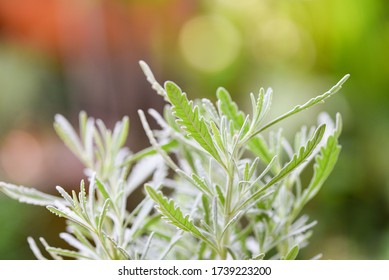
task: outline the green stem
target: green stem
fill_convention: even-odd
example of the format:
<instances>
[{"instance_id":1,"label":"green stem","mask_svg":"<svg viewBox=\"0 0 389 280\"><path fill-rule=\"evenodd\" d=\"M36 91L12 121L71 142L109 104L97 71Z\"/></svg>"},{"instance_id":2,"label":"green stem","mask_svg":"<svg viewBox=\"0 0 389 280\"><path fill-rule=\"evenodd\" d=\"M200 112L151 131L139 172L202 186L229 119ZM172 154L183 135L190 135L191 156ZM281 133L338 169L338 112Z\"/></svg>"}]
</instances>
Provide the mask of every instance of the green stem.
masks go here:
<instances>
[{"instance_id":1,"label":"green stem","mask_svg":"<svg viewBox=\"0 0 389 280\"><path fill-rule=\"evenodd\" d=\"M117 259L115 257L111 255L105 243L105 240L103 236L96 231L95 233L98 237L99 240L101 244L103 249L109 258L109 259L113 260Z\"/></svg>"},{"instance_id":2,"label":"green stem","mask_svg":"<svg viewBox=\"0 0 389 280\"><path fill-rule=\"evenodd\" d=\"M234 166L231 160L228 166L227 181L227 186L225 203L224 208L224 222L223 229L225 229L229 223L231 218L232 198L233 191L234 171ZM228 250L227 249L227 245L229 244L230 238L229 229L227 228L224 232L221 242L221 250L220 255L221 259L226 259L227 257Z\"/></svg>"}]
</instances>

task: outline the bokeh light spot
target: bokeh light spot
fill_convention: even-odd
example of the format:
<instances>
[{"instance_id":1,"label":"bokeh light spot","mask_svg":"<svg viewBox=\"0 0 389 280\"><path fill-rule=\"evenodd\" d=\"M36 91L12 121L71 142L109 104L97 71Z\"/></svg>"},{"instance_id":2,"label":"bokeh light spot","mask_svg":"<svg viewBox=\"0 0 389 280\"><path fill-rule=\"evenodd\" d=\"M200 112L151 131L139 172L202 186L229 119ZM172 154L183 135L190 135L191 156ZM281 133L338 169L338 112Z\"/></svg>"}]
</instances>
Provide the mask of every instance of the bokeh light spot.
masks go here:
<instances>
[{"instance_id":1,"label":"bokeh light spot","mask_svg":"<svg viewBox=\"0 0 389 280\"><path fill-rule=\"evenodd\" d=\"M22 183L26 183L37 180L42 174L44 168L43 165L44 158L43 149L40 143L35 136L27 132L20 130L12 130L5 138L0 150L0 162L6 174L13 182Z\"/></svg>"},{"instance_id":2,"label":"bokeh light spot","mask_svg":"<svg viewBox=\"0 0 389 280\"><path fill-rule=\"evenodd\" d=\"M260 62L266 61L269 63L274 63L292 59L298 55L302 48L302 40L299 28L290 20L282 18L274 18L260 24L254 37L253 44L253 53Z\"/></svg>"},{"instance_id":3,"label":"bokeh light spot","mask_svg":"<svg viewBox=\"0 0 389 280\"><path fill-rule=\"evenodd\" d=\"M239 33L233 24L221 17L213 16L199 16L192 19L185 24L180 33L179 42L181 51L184 57L190 65L199 70L206 72L215 72L220 71L231 65L238 56L240 47L241 46Z\"/></svg>"}]
</instances>

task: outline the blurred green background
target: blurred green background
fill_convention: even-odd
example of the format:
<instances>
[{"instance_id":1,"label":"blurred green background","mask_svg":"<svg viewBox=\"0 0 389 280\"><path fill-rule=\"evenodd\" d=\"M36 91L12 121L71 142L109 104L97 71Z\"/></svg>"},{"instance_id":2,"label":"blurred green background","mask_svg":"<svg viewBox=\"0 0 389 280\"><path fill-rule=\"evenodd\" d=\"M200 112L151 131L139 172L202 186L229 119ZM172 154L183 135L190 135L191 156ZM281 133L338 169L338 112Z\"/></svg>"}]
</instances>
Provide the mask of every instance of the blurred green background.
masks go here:
<instances>
[{"instance_id":1,"label":"blurred green background","mask_svg":"<svg viewBox=\"0 0 389 280\"><path fill-rule=\"evenodd\" d=\"M163 103L151 90L138 66L138 61L142 59L149 63L159 81L174 80L193 98L206 95L213 100L218 85L226 87L242 107L247 106L247 96L261 87L272 87L274 91L273 116L327 90L348 72L352 75L340 93L325 103L289 120L284 124L288 133L295 132L301 124L314 124L319 113L326 110L333 116L340 111L344 121L344 129L340 141L343 148L337 166L320 193L305 209L312 219L318 220L310 245L301 252L300 259L310 258L321 252L324 259L389 259L389 2L385 0L207 0L201 1L157 0L0 0L0 180L39 188L53 194L56 184L71 189L76 188L83 175L81 166L54 134L52 124L55 113L62 113L75 124L81 109L111 125L123 115L129 115L131 119L129 147L135 152L147 144L136 110L151 107L161 110ZM44 209L18 203L0 194L0 259L32 259L26 240L27 236L44 236L54 245L59 245L57 234L64 225Z\"/></svg>"}]
</instances>

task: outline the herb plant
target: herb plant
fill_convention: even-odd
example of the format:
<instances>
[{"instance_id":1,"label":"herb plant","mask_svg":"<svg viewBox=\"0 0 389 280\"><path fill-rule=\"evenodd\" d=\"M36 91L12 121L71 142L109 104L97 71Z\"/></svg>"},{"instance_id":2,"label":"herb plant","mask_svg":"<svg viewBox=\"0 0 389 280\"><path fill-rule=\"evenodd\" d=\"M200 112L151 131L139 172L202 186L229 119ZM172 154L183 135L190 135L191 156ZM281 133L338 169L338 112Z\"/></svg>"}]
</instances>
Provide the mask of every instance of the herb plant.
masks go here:
<instances>
[{"instance_id":1,"label":"herb plant","mask_svg":"<svg viewBox=\"0 0 389 280\"><path fill-rule=\"evenodd\" d=\"M79 115L79 134L63 116L57 115L54 124L55 130L67 146L84 164L87 182L81 181L79 190L69 193L57 186L60 196L50 195L32 188L0 182L0 190L7 195L22 202L44 206L50 211L67 221L67 230L59 235L74 249L64 249L51 246L43 238L39 238L41 245L28 237L29 245L37 258L116 259L295 259L301 248L307 245L315 222L310 221L306 215L301 215L302 209L318 192L334 167L340 151L338 141L341 131L341 116L337 114L335 124L327 114L321 114L317 127L302 127L291 143L283 136L282 130L270 131L265 137L264 132L283 120L325 100L337 92L347 79L347 75L328 91L270 121L265 121L272 102L272 90L261 88L257 94L250 93L252 108L251 116L241 111L224 88L219 88L216 94L217 100L214 105L209 99L190 100L175 83L168 81L162 86L157 82L149 68L144 62L139 62L153 88L167 103L162 116L152 108L148 112L160 126L159 130L151 130L144 112L139 110L140 119L152 146L135 154L124 146L128 134L129 120L125 116L111 131L101 121L88 117L83 111ZM144 185L145 198L129 212L129 199L134 190ZM300 175L314 161L312 177L308 184L304 183ZM47 253L43 254L39 248L42 244Z\"/></svg>"}]
</instances>

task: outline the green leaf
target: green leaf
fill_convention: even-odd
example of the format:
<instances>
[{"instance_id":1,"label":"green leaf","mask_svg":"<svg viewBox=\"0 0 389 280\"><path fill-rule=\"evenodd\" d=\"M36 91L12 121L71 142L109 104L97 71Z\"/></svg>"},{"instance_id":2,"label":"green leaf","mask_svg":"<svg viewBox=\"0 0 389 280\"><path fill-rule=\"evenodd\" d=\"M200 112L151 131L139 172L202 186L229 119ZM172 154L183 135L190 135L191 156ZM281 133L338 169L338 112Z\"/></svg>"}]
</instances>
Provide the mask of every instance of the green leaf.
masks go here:
<instances>
[{"instance_id":1,"label":"green leaf","mask_svg":"<svg viewBox=\"0 0 389 280\"><path fill-rule=\"evenodd\" d=\"M85 244L83 238L83 241L79 240L76 236L67 232L61 232L60 234L60 238L72 247L78 249L78 251L82 252L87 255L94 259L99 259L99 255L95 247L90 244ZM71 231L76 230L76 227L72 226ZM44 245L45 247L50 245Z\"/></svg>"},{"instance_id":2,"label":"green leaf","mask_svg":"<svg viewBox=\"0 0 389 280\"><path fill-rule=\"evenodd\" d=\"M257 255L252 257L252 260L263 260L265 256L265 253L261 253Z\"/></svg>"},{"instance_id":3,"label":"green leaf","mask_svg":"<svg viewBox=\"0 0 389 280\"><path fill-rule=\"evenodd\" d=\"M250 169L249 170L247 180L250 180L252 177L255 171L256 170L259 163L259 159L257 156L251 165ZM269 165L271 161L270 159L269 163Z\"/></svg>"},{"instance_id":4,"label":"green leaf","mask_svg":"<svg viewBox=\"0 0 389 280\"><path fill-rule=\"evenodd\" d=\"M188 134L190 136L205 150L211 155L220 163L222 163L221 159L215 146L213 142L213 139L211 134L204 119L200 116L199 112L199 108L197 106L193 107L193 102L188 100L186 94L182 92L178 86L172 82L166 82L165 85L166 92L170 102L173 106L173 110L174 114L179 120L177 121Z\"/></svg>"},{"instance_id":5,"label":"green leaf","mask_svg":"<svg viewBox=\"0 0 389 280\"><path fill-rule=\"evenodd\" d=\"M65 202L62 198L47 194L39 191L33 188L29 188L22 186L18 186L8 183L0 182L0 190L9 197L19 201L20 202L35 205L45 206L54 204L55 201Z\"/></svg>"},{"instance_id":6,"label":"green leaf","mask_svg":"<svg viewBox=\"0 0 389 280\"><path fill-rule=\"evenodd\" d=\"M68 219L71 220L72 220L72 217L71 217L66 213L64 211L60 210L55 207L51 205L48 205L46 208L51 212L59 217L63 217Z\"/></svg>"},{"instance_id":7,"label":"green leaf","mask_svg":"<svg viewBox=\"0 0 389 280\"><path fill-rule=\"evenodd\" d=\"M299 252L299 247L300 246L296 245L292 247L289 251L284 258L284 260L295 260Z\"/></svg>"},{"instance_id":8,"label":"green leaf","mask_svg":"<svg viewBox=\"0 0 389 280\"><path fill-rule=\"evenodd\" d=\"M56 188L57 190L61 195L68 203L72 208L74 206L74 202L73 199L62 187L58 186Z\"/></svg>"},{"instance_id":9,"label":"green leaf","mask_svg":"<svg viewBox=\"0 0 389 280\"><path fill-rule=\"evenodd\" d=\"M201 242L199 246L197 247L199 247L197 255L198 255L197 260L204 260L204 254L206 251L207 247L205 243L203 242Z\"/></svg>"},{"instance_id":10,"label":"green leaf","mask_svg":"<svg viewBox=\"0 0 389 280\"><path fill-rule=\"evenodd\" d=\"M229 227L238 221L241 217L242 211L239 211L234 217L230 219L226 226L224 228L221 234L220 238L224 237L223 236L226 232Z\"/></svg>"},{"instance_id":11,"label":"green leaf","mask_svg":"<svg viewBox=\"0 0 389 280\"><path fill-rule=\"evenodd\" d=\"M161 147L160 145L155 138L153 133L142 110L138 110L138 113L142 124L146 133L146 134L149 139L151 145L155 148L165 161L168 166L174 170L180 169L179 168L175 163L169 156Z\"/></svg>"},{"instance_id":12,"label":"green leaf","mask_svg":"<svg viewBox=\"0 0 389 280\"><path fill-rule=\"evenodd\" d=\"M206 195L202 195L202 204L204 212L204 220L206 224L210 224L210 208L209 201Z\"/></svg>"},{"instance_id":13,"label":"green leaf","mask_svg":"<svg viewBox=\"0 0 389 280\"><path fill-rule=\"evenodd\" d=\"M248 149L264 163L269 164L274 155L272 155L268 146L262 136L258 135L258 136L251 139L250 140L247 145Z\"/></svg>"},{"instance_id":14,"label":"green leaf","mask_svg":"<svg viewBox=\"0 0 389 280\"><path fill-rule=\"evenodd\" d=\"M72 219L68 214L63 211L58 209L55 207L51 205L48 205L46 208L51 212L59 217L64 217L70 219Z\"/></svg>"},{"instance_id":15,"label":"green leaf","mask_svg":"<svg viewBox=\"0 0 389 280\"><path fill-rule=\"evenodd\" d=\"M102 233L103 224L108 212L110 203L111 203L110 199L106 199L105 201L102 209L99 216L97 226L98 232Z\"/></svg>"},{"instance_id":16,"label":"green leaf","mask_svg":"<svg viewBox=\"0 0 389 280\"><path fill-rule=\"evenodd\" d=\"M219 123L220 121L220 116L219 116L217 111L215 107L209 99L204 98L200 101L202 101L202 106L204 111L205 110L209 116L211 121L213 121Z\"/></svg>"},{"instance_id":17,"label":"green leaf","mask_svg":"<svg viewBox=\"0 0 389 280\"><path fill-rule=\"evenodd\" d=\"M175 206L174 201L170 200L163 196L162 192L158 191L158 192L154 190L154 188L148 185L145 185L145 188L150 197L157 203L157 207L159 211L166 219L170 223L183 230L192 234L197 237L201 237L202 235L201 233L189 218L190 215L184 216L179 207Z\"/></svg>"},{"instance_id":18,"label":"green leaf","mask_svg":"<svg viewBox=\"0 0 389 280\"><path fill-rule=\"evenodd\" d=\"M38 246L35 241L32 237L28 237L27 239L29 246L35 257L39 260L47 260L47 258L43 256Z\"/></svg>"},{"instance_id":19,"label":"green leaf","mask_svg":"<svg viewBox=\"0 0 389 280\"><path fill-rule=\"evenodd\" d=\"M173 131L180 132L181 132L181 130L178 125L177 125L175 116L174 115L172 110L172 106L169 105L171 104L169 104L164 107L163 116L163 117L165 121L172 130L173 128Z\"/></svg>"},{"instance_id":20,"label":"green leaf","mask_svg":"<svg viewBox=\"0 0 389 280\"><path fill-rule=\"evenodd\" d=\"M170 242L167 245L165 249L160 255L157 259L160 260L162 260L166 258L166 257L172 249L182 237L183 233L182 231L178 232L174 235L174 236L170 238Z\"/></svg>"},{"instance_id":21,"label":"green leaf","mask_svg":"<svg viewBox=\"0 0 389 280\"><path fill-rule=\"evenodd\" d=\"M213 195L211 191L207 185L204 178L200 178L197 174L193 173L191 177L182 170L178 169L177 168L176 173L184 178L194 186L200 191L208 196L212 196Z\"/></svg>"},{"instance_id":22,"label":"green leaf","mask_svg":"<svg viewBox=\"0 0 389 280\"><path fill-rule=\"evenodd\" d=\"M73 199L72 197L73 203L73 208L74 212L80 216L81 218L83 215L82 211L81 206L77 198L77 195L75 191L73 190L72 189L72 193Z\"/></svg>"},{"instance_id":23,"label":"green leaf","mask_svg":"<svg viewBox=\"0 0 389 280\"><path fill-rule=\"evenodd\" d=\"M215 196L212 201L211 209L212 213L212 217L213 231L216 237L217 236L218 238L219 234L219 217L218 219L219 213L217 199Z\"/></svg>"},{"instance_id":24,"label":"green leaf","mask_svg":"<svg viewBox=\"0 0 389 280\"><path fill-rule=\"evenodd\" d=\"M151 186L146 184L145 187L146 191L151 198L157 203L157 208L161 214L162 214L166 221L184 231L190 233L197 238L202 240L212 247L215 248L213 244L205 237L193 223L189 218L189 215L184 216L180 208L175 205L173 200L169 200L163 196L162 192L158 192Z\"/></svg>"},{"instance_id":25,"label":"green leaf","mask_svg":"<svg viewBox=\"0 0 389 280\"><path fill-rule=\"evenodd\" d=\"M314 168L314 175L307 190L309 196L308 200L315 196L318 191L329 175L332 171L337 161L341 148L335 136L330 136L327 141L327 145L321 149L321 153L316 158L316 162Z\"/></svg>"},{"instance_id":26,"label":"green leaf","mask_svg":"<svg viewBox=\"0 0 389 280\"><path fill-rule=\"evenodd\" d=\"M87 229L88 231L93 232L93 230L90 226L89 224L88 224L69 209L65 207L61 207L61 209L51 205L46 206L46 208L52 213L58 216L58 217L62 217L67 219Z\"/></svg>"},{"instance_id":27,"label":"green leaf","mask_svg":"<svg viewBox=\"0 0 389 280\"><path fill-rule=\"evenodd\" d=\"M83 159L83 147L79 138L77 134L73 128L67 120L61 115L57 114L55 117L54 128L58 135L61 139L66 145L75 155L81 159Z\"/></svg>"},{"instance_id":28,"label":"green leaf","mask_svg":"<svg viewBox=\"0 0 389 280\"><path fill-rule=\"evenodd\" d=\"M150 68L147 64L147 63L141 60L142 61L139 61L140 66L146 77L148 82L152 85L152 87L158 94L162 96L166 99L166 93L164 89L156 80Z\"/></svg>"},{"instance_id":29,"label":"green leaf","mask_svg":"<svg viewBox=\"0 0 389 280\"><path fill-rule=\"evenodd\" d=\"M310 139L306 145L301 147L298 153L293 156L292 160L285 165L278 174L274 177L266 184L265 189L269 186L273 185L290 173L294 170L310 156L313 151L320 142L323 137L325 130L326 125L320 125L322 126L318 127L311 139Z\"/></svg>"},{"instance_id":30,"label":"green leaf","mask_svg":"<svg viewBox=\"0 0 389 280\"><path fill-rule=\"evenodd\" d=\"M242 126L244 122L245 117L243 113L244 112L239 111L238 107L236 103L232 101L231 97L227 90L221 87L217 89L218 106L220 111L234 124L234 129L239 130Z\"/></svg>"},{"instance_id":31,"label":"green leaf","mask_svg":"<svg viewBox=\"0 0 389 280\"><path fill-rule=\"evenodd\" d=\"M210 121L210 124L212 132L214 137L214 141L215 141L218 147L222 153L225 153L225 147L219 130L215 123L212 121Z\"/></svg>"},{"instance_id":32,"label":"green leaf","mask_svg":"<svg viewBox=\"0 0 389 280\"><path fill-rule=\"evenodd\" d=\"M245 139L244 138L249 130L249 115L247 115L245 119L243 124L239 130L237 134L234 135L235 140L233 146L235 147L231 150L234 150L238 144L241 139Z\"/></svg>"},{"instance_id":33,"label":"green leaf","mask_svg":"<svg viewBox=\"0 0 389 280\"><path fill-rule=\"evenodd\" d=\"M342 124L340 114L337 114L336 128L333 135L328 137L326 145L322 147L319 154L315 158L314 170L314 174L308 186L304 191L294 210L294 217L296 217L301 208L316 195L332 171L337 161L338 157L340 153L341 147L338 143L338 138L340 134Z\"/></svg>"},{"instance_id":34,"label":"green leaf","mask_svg":"<svg viewBox=\"0 0 389 280\"><path fill-rule=\"evenodd\" d=\"M110 199L110 196L106 188L102 182L97 178L95 178L96 182L96 185L98 189L105 199Z\"/></svg>"},{"instance_id":35,"label":"green leaf","mask_svg":"<svg viewBox=\"0 0 389 280\"><path fill-rule=\"evenodd\" d=\"M243 174L243 179L244 181L248 181L249 179L249 168L250 166L248 162L246 162Z\"/></svg>"},{"instance_id":36,"label":"green leaf","mask_svg":"<svg viewBox=\"0 0 389 280\"><path fill-rule=\"evenodd\" d=\"M120 149L124 145L128 135L129 127L129 119L126 115L125 117L123 117L122 121L117 123L115 126L113 133L112 140L113 138L113 144L111 148L113 154L116 155Z\"/></svg>"},{"instance_id":37,"label":"green leaf","mask_svg":"<svg viewBox=\"0 0 389 280\"><path fill-rule=\"evenodd\" d=\"M261 88L258 95L258 97L256 100L253 94L251 94L252 105L253 109L253 121L252 125L254 129L257 127L266 115L270 109L271 104L272 100L272 89L269 88L266 92L266 94L263 88Z\"/></svg>"},{"instance_id":38,"label":"green leaf","mask_svg":"<svg viewBox=\"0 0 389 280\"><path fill-rule=\"evenodd\" d=\"M153 232L152 232L149 237L147 241L143 251L141 255L140 260L144 260L146 257L150 248L151 243L153 239L155 233Z\"/></svg>"},{"instance_id":39,"label":"green leaf","mask_svg":"<svg viewBox=\"0 0 389 280\"><path fill-rule=\"evenodd\" d=\"M50 246L46 240L42 237L40 237L39 240L46 250L48 250L46 249L53 246ZM57 254L53 252L48 251L48 252L53 259L56 260L63 260L63 258Z\"/></svg>"},{"instance_id":40,"label":"green leaf","mask_svg":"<svg viewBox=\"0 0 389 280\"><path fill-rule=\"evenodd\" d=\"M80 204L81 207L86 216L88 215L87 206L87 197L86 193L84 180L82 180L80 184L79 200Z\"/></svg>"},{"instance_id":41,"label":"green leaf","mask_svg":"<svg viewBox=\"0 0 389 280\"><path fill-rule=\"evenodd\" d=\"M253 136L261 132L279 122L295 114L311 107L319 103L322 103L341 89L343 84L344 84L349 77L351 75L347 74L334 86L328 91L324 93L323 94L309 100L309 101L302 105L298 105L294 108L288 112L282 115L269 123L251 135Z\"/></svg>"},{"instance_id":42,"label":"green leaf","mask_svg":"<svg viewBox=\"0 0 389 280\"><path fill-rule=\"evenodd\" d=\"M219 185L216 185L215 187L217 194L217 196L222 205L224 206L225 202L225 197L222 190L221 189Z\"/></svg>"},{"instance_id":43,"label":"green leaf","mask_svg":"<svg viewBox=\"0 0 389 280\"><path fill-rule=\"evenodd\" d=\"M251 124L255 124L257 119L259 118L261 112L263 107L264 95L264 89L262 88L261 87L257 100L252 92L250 95L252 105L253 119L253 123Z\"/></svg>"},{"instance_id":44,"label":"green leaf","mask_svg":"<svg viewBox=\"0 0 389 280\"><path fill-rule=\"evenodd\" d=\"M213 195L211 191L207 185L204 178L200 178L197 174L193 173L192 176L193 179L197 187L203 192L208 195L211 196Z\"/></svg>"},{"instance_id":45,"label":"green leaf","mask_svg":"<svg viewBox=\"0 0 389 280\"><path fill-rule=\"evenodd\" d=\"M255 186L260 183L260 181L271 169L274 165L277 160L277 156L274 156L274 157L271 161L261 173L260 175L255 178L255 180L250 181L250 185L247 187L247 191L248 191L254 188L254 186Z\"/></svg>"},{"instance_id":46,"label":"green leaf","mask_svg":"<svg viewBox=\"0 0 389 280\"><path fill-rule=\"evenodd\" d=\"M51 247L47 247L46 249L48 252L56 254L64 257L68 257L76 259L83 259L92 260L94 259L90 257L82 254L78 252L70 250L59 248Z\"/></svg>"},{"instance_id":47,"label":"green leaf","mask_svg":"<svg viewBox=\"0 0 389 280\"><path fill-rule=\"evenodd\" d=\"M261 196L264 191L278 182L293 171L305 161L309 157L316 147L320 142L323 137L325 130L325 125L320 125L322 126L318 127L311 139L310 139L306 145L301 147L298 153L293 156L292 160L285 165L278 174L273 177L267 184L249 197L239 208L240 209L256 200Z\"/></svg>"},{"instance_id":48,"label":"green leaf","mask_svg":"<svg viewBox=\"0 0 389 280\"><path fill-rule=\"evenodd\" d=\"M112 247L116 249L115 253L114 251L114 256L112 256L110 252L106 252L106 253L110 259L120 259L131 260L135 258L131 257L132 254L126 250L122 247L118 245L116 241L111 237L107 235L104 235L105 239L110 242L111 246L109 247ZM120 255L116 254L119 253Z\"/></svg>"}]
</instances>

